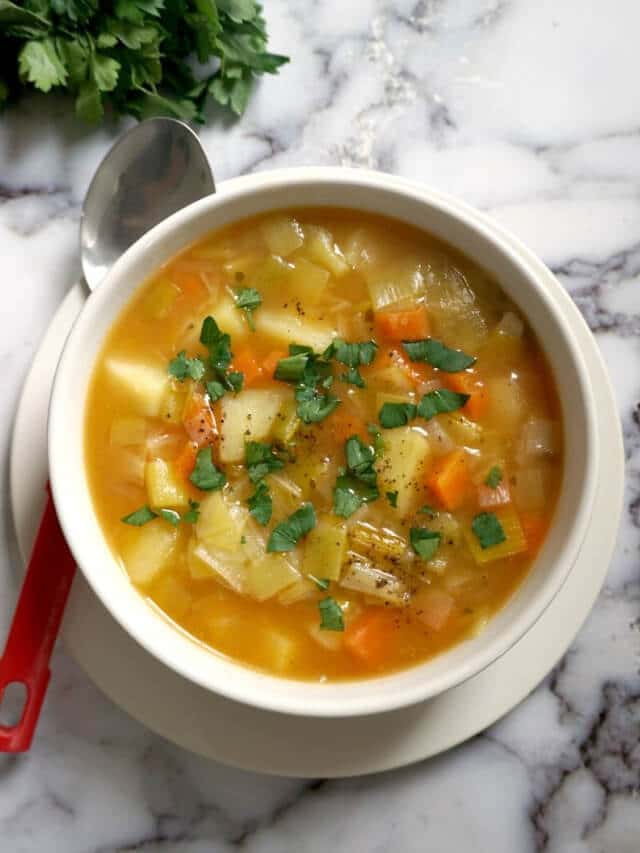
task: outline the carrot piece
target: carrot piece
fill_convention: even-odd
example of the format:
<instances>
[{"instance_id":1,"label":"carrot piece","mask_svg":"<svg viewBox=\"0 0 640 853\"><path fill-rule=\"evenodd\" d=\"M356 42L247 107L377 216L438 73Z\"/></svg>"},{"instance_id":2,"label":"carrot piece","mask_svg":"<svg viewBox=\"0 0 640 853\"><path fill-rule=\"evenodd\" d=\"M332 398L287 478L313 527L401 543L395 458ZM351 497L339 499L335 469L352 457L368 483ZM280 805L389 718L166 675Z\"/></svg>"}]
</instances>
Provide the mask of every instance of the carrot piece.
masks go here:
<instances>
[{"instance_id":1,"label":"carrot piece","mask_svg":"<svg viewBox=\"0 0 640 853\"><path fill-rule=\"evenodd\" d=\"M415 308L401 311L384 310L376 313L375 318L375 324L376 330L381 337L394 341L411 340L417 340L427 337L430 331L430 326L426 309L424 305L420 305Z\"/></svg>"},{"instance_id":2,"label":"carrot piece","mask_svg":"<svg viewBox=\"0 0 640 853\"><path fill-rule=\"evenodd\" d=\"M200 447L213 444L217 441L218 433L216 419L207 398L201 391L193 389L187 400L183 414L183 425L190 439Z\"/></svg>"},{"instance_id":3,"label":"carrot piece","mask_svg":"<svg viewBox=\"0 0 640 853\"><path fill-rule=\"evenodd\" d=\"M380 666L393 654L394 646L394 636L397 629L394 614L380 606L374 606L368 608L346 628L344 636L344 645L353 656L363 663L371 667Z\"/></svg>"},{"instance_id":4,"label":"carrot piece","mask_svg":"<svg viewBox=\"0 0 640 853\"><path fill-rule=\"evenodd\" d=\"M199 448L197 443L188 440L174 461L174 467L178 474L186 480L193 471L197 455Z\"/></svg>"},{"instance_id":5,"label":"carrot piece","mask_svg":"<svg viewBox=\"0 0 640 853\"><path fill-rule=\"evenodd\" d=\"M481 484L478 488L478 506L482 509L486 510L498 506L502 506L511 503L511 496L509 486L507 482L503 480L495 489L485 484Z\"/></svg>"},{"instance_id":6,"label":"carrot piece","mask_svg":"<svg viewBox=\"0 0 640 853\"><path fill-rule=\"evenodd\" d=\"M526 539L529 552L534 556L539 550L545 540L549 524L548 520L542 514L533 512L524 512L520 514L520 523Z\"/></svg>"},{"instance_id":7,"label":"carrot piece","mask_svg":"<svg viewBox=\"0 0 640 853\"><path fill-rule=\"evenodd\" d=\"M475 371L470 370L460 372L447 375L444 381L447 388L453 391L469 395L469 399L462 409L462 411L474 420L479 420L486 414L489 404L489 399L487 390L484 381L480 379Z\"/></svg>"},{"instance_id":8,"label":"carrot piece","mask_svg":"<svg viewBox=\"0 0 640 853\"><path fill-rule=\"evenodd\" d=\"M279 361L287 356L286 352L278 350L274 350L263 360L262 369L264 378L272 379L278 362Z\"/></svg>"},{"instance_id":9,"label":"carrot piece","mask_svg":"<svg viewBox=\"0 0 640 853\"><path fill-rule=\"evenodd\" d=\"M448 510L453 510L459 507L465 502L470 490L470 480L465 451L457 448L437 461L429 473L427 480L427 484L440 503Z\"/></svg>"},{"instance_id":10,"label":"carrot piece","mask_svg":"<svg viewBox=\"0 0 640 853\"><path fill-rule=\"evenodd\" d=\"M190 302L196 303L203 299L207 291L201 276L193 272L172 270L171 278L180 289L184 297Z\"/></svg>"},{"instance_id":11,"label":"carrot piece","mask_svg":"<svg viewBox=\"0 0 640 853\"><path fill-rule=\"evenodd\" d=\"M248 347L244 347L234 354L232 365L233 370L242 372L244 376L244 380L243 387L249 387L255 384L261 377L262 371L257 359L252 350Z\"/></svg>"}]
</instances>

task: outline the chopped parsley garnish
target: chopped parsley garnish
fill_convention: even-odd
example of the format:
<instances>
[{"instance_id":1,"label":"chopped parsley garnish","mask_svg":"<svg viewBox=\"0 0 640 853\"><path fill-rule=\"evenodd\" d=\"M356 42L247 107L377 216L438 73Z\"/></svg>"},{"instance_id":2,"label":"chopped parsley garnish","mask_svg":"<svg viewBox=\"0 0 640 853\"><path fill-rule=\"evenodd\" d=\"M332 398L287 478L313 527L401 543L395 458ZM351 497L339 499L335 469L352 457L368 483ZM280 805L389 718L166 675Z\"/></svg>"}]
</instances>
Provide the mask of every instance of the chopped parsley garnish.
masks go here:
<instances>
[{"instance_id":1,"label":"chopped parsley garnish","mask_svg":"<svg viewBox=\"0 0 640 853\"><path fill-rule=\"evenodd\" d=\"M259 292L254 288L241 288L236 291L236 307L244 311L250 331L255 331L255 326L253 317L253 313L262 303L262 298Z\"/></svg>"},{"instance_id":2,"label":"chopped parsley garnish","mask_svg":"<svg viewBox=\"0 0 640 853\"><path fill-rule=\"evenodd\" d=\"M497 465L492 467L485 478L484 483L492 489L496 489L502 480L503 476L502 469Z\"/></svg>"},{"instance_id":3,"label":"chopped parsley garnish","mask_svg":"<svg viewBox=\"0 0 640 853\"><path fill-rule=\"evenodd\" d=\"M199 502L189 499L189 509L182 517L182 521L193 524L197 522L199 518L200 512L199 508L200 506Z\"/></svg>"},{"instance_id":4,"label":"chopped parsley garnish","mask_svg":"<svg viewBox=\"0 0 640 853\"><path fill-rule=\"evenodd\" d=\"M425 362L445 372L458 372L469 368L476 362L476 358L467 354L460 350L447 347L441 341L431 338L415 341L403 341L402 345L411 360Z\"/></svg>"},{"instance_id":5,"label":"chopped parsley garnish","mask_svg":"<svg viewBox=\"0 0 640 853\"><path fill-rule=\"evenodd\" d=\"M374 465L376 455L373 447L364 443L358 436L354 435L345 441L346 470L338 476L334 490L334 511L336 515L346 518L350 517L362 504L376 500L379 496L377 484L377 475Z\"/></svg>"},{"instance_id":6,"label":"chopped parsley garnish","mask_svg":"<svg viewBox=\"0 0 640 853\"><path fill-rule=\"evenodd\" d=\"M377 425L375 424L368 424L367 429L368 433L375 439L373 444L376 458L380 458L384 452L385 446L383 437Z\"/></svg>"},{"instance_id":7,"label":"chopped parsley garnish","mask_svg":"<svg viewBox=\"0 0 640 853\"><path fill-rule=\"evenodd\" d=\"M419 513L424 514L431 518L435 518L437 515L437 511L427 504L425 504L419 509Z\"/></svg>"},{"instance_id":8,"label":"chopped parsley garnish","mask_svg":"<svg viewBox=\"0 0 640 853\"><path fill-rule=\"evenodd\" d=\"M427 420L429 420L437 414L455 411L463 407L469 399L469 395L459 393L446 389L442 388L429 392L423 396L417 408L417 414Z\"/></svg>"},{"instance_id":9,"label":"chopped parsley garnish","mask_svg":"<svg viewBox=\"0 0 640 853\"><path fill-rule=\"evenodd\" d=\"M158 516L148 505L144 505L144 506L129 514L123 517L120 521L133 526L142 526Z\"/></svg>"},{"instance_id":10,"label":"chopped parsley garnish","mask_svg":"<svg viewBox=\"0 0 640 853\"><path fill-rule=\"evenodd\" d=\"M318 602L321 620L320 623L320 628L324 630L340 631L344 631L344 624L342 611L338 603L331 597L327 597Z\"/></svg>"},{"instance_id":11,"label":"chopped parsley garnish","mask_svg":"<svg viewBox=\"0 0 640 853\"><path fill-rule=\"evenodd\" d=\"M393 508L397 508L398 494L398 490L394 491L386 491L386 497L389 503Z\"/></svg>"},{"instance_id":12,"label":"chopped parsley garnish","mask_svg":"<svg viewBox=\"0 0 640 853\"><path fill-rule=\"evenodd\" d=\"M295 396L297 403L297 414L304 423L308 424L322 421L338 407L340 401L335 395L328 393L319 391L316 387L310 386L301 386L295 390Z\"/></svg>"},{"instance_id":13,"label":"chopped parsley garnish","mask_svg":"<svg viewBox=\"0 0 640 853\"><path fill-rule=\"evenodd\" d=\"M212 455L212 451L210 447L200 448L197 454L194 469L188 479L198 488L204 491L213 491L221 489L226 482L226 476L223 471L219 470L213 462Z\"/></svg>"},{"instance_id":14,"label":"chopped parsley garnish","mask_svg":"<svg viewBox=\"0 0 640 853\"><path fill-rule=\"evenodd\" d=\"M310 352L306 351L297 351L293 354L278 361L274 373L274 378L281 381L290 382L302 382L305 369L309 360Z\"/></svg>"},{"instance_id":15,"label":"chopped parsley garnish","mask_svg":"<svg viewBox=\"0 0 640 853\"><path fill-rule=\"evenodd\" d=\"M434 556L439 547L442 535L440 532L434 531L419 527L412 527L410 530L410 542L415 553L423 560L428 561Z\"/></svg>"},{"instance_id":16,"label":"chopped parsley garnish","mask_svg":"<svg viewBox=\"0 0 640 853\"><path fill-rule=\"evenodd\" d=\"M365 388L366 384L358 369L359 368L351 367L344 373L340 374L340 380L348 384L352 384L360 388Z\"/></svg>"},{"instance_id":17,"label":"chopped parsley garnish","mask_svg":"<svg viewBox=\"0 0 640 853\"><path fill-rule=\"evenodd\" d=\"M325 359L333 359L352 368L356 368L362 365L370 365L375 358L378 348L378 344L374 341L356 342L348 343L343 340L338 338L331 343L323 355Z\"/></svg>"},{"instance_id":18,"label":"chopped parsley garnish","mask_svg":"<svg viewBox=\"0 0 640 853\"><path fill-rule=\"evenodd\" d=\"M273 529L267 544L267 552L285 552L293 550L301 539L316 526L316 517L314 508L311 503L306 503Z\"/></svg>"},{"instance_id":19,"label":"chopped parsley garnish","mask_svg":"<svg viewBox=\"0 0 640 853\"><path fill-rule=\"evenodd\" d=\"M206 389L209 396L211 402L215 402L223 396L225 392L224 386L218 380L214 380L206 383Z\"/></svg>"},{"instance_id":20,"label":"chopped parsley garnish","mask_svg":"<svg viewBox=\"0 0 640 853\"><path fill-rule=\"evenodd\" d=\"M250 479L253 483L257 483L265 477L270 472L282 469L285 463L275 455L272 445L253 441L245 442L245 462Z\"/></svg>"},{"instance_id":21,"label":"chopped parsley garnish","mask_svg":"<svg viewBox=\"0 0 640 853\"><path fill-rule=\"evenodd\" d=\"M198 357L190 358L186 358L186 353L183 349L175 358L170 361L168 368L168 373L173 377L181 382L189 378L198 381L205 375L205 366L202 360Z\"/></svg>"},{"instance_id":22,"label":"chopped parsley garnish","mask_svg":"<svg viewBox=\"0 0 640 853\"><path fill-rule=\"evenodd\" d=\"M405 403L385 402L381 408L379 414L379 423L385 428L392 428L405 425L415 418L417 410L417 406L409 402Z\"/></svg>"},{"instance_id":23,"label":"chopped parsley garnish","mask_svg":"<svg viewBox=\"0 0 640 853\"><path fill-rule=\"evenodd\" d=\"M253 495L249 497L248 502L249 511L253 518L259 523L264 526L271 520L273 506L271 496L268 487L264 481L259 482Z\"/></svg>"},{"instance_id":24,"label":"chopped parsley garnish","mask_svg":"<svg viewBox=\"0 0 640 853\"><path fill-rule=\"evenodd\" d=\"M158 513L160 517L161 517L167 521L173 526L178 526L181 520L180 514L174 510L165 508L161 508Z\"/></svg>"},{"instance_id":25,"label":"chopped parsley garnish","mask_svg":"<svg viewBox=\"0 0 640 853\"><path fill-rule=\"evenodd\" d=\"M221 397L220 389L238 392L243 387L244 375L239 371L228 371L233 355L231 351L229 334L221 332L213 316L207 316L203 322L199 341L209 350L209 365L214 374L215 383L211 382L207 383L207 389L213 401Z\"/></svg>"},{"instance_id":26,"label":"chopped parsley garnish","mask_svg":"<svg viewBox=\"0 0 640 853\"><path fill-rule=\"evenodd\" d=\"M330 584L330 579L321 579L317 578L313 575L308 575L308 578L314 582L319 589L325 591L329 588Z\"/></svg>"},{"instance_id":27,"label":"chopped parsley garnish","mask_svg":"<svg viewBox=\"0 0 640 853\"><path fill-rule=\"evenodd\" d=\"M486 549L504 542L506 538L503 528L495 513L485 512L474 517L471 527L479 542L482 549Z\"/></svg>"}]
</instances>

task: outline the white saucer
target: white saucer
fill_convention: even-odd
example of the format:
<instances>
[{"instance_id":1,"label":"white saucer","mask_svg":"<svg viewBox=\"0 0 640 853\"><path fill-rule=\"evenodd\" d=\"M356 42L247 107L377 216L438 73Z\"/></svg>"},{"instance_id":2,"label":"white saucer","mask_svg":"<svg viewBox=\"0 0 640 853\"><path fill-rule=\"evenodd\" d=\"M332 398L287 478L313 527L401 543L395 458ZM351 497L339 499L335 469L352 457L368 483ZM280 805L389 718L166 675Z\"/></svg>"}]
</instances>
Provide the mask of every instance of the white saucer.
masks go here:
<instances>
[{"instance_id":1,"label":"white saucer","mask_svg":"<svg viewBox=\"0 0 640 853\"><path fill-rule=\"evenodd\" d=\"M306 719L253 709L216 696L178 676L137 645L105 610L79 573L74 582L61 634L66 648L107 696L138 720L167 739L206 757L249 770L301 777L334 777L356 775L395 768L439 753L482 731L521 701L540 682L567 649L591 609L604 580L614 545L622 502L624 460L617 408L603 362L594 340L570 298L565 295L564 306L589 367L598 409L602 460L606 460L607 476L600 477L591 526L572 572L555 600L527 635L503 657L474 678L427 703L391 713L351 719ZM11 499L21 554L29 553L44 500L44 485L47 479L46 420L52 378L64 340L86 297L80 283L72 288L58 311L37 354L24 387L15 423L11 460ZM513 245L553 283L552 274L512 237Z\"/></svg>"}]
</instances>

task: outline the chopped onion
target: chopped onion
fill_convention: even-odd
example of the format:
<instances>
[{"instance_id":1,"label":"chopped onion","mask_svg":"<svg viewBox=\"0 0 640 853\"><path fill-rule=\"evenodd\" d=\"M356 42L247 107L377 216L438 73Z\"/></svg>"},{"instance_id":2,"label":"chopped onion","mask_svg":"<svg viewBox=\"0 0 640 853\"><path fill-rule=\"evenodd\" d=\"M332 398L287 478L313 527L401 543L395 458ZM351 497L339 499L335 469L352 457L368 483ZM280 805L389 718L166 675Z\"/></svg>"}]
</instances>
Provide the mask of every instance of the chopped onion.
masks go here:
<instances>
[{"instance_id":1,"label":"chopped onion","mask_svg":"<svg viewBox=\"0 0 640 853\"><path fill-rule=\"evenodd\" d=\"M520 461L524 461L529 457L537 457L556 453L558 449L558 443L555 422L539 418L530 420L525 423L522 431L518 455Z\"/></svg>"},{"instance_id":2,"label":"chopped onion","mask_svg":"<svg viewBox=\"0 0 640 853\"><path fill-rule=\"evenodd\" d=\"M328 651L337 652L342 648L343 636L342 632L330 631L321 629L317 624L308 625L308 632L312 639L322 647Z\"/></svg>"},{"instance_id":3,"label":"chopped onion","mask_svg":"<svg viewBox=\"0 0 640 853\"><path fill-rule=\"evenodd\" d=\"M505 312L496 329L503 334L518 338L522 336L524 329L524 324L519 316L512 312Z\"/></svg>"},{"instance_id":4,"label":"chopped onion","mask_svg":"<svg viewBox=\"0 0 640 853\"><path fill-rule=\"evenodd\" d=\"M202 544L198 544L193 551L193 555L211 568L213 575L225 585L240 593L244 591L246 580L245 564L243 559L239 559L237 554L226 551L220 551L215 554L211 552Z\"/></svg>"},{"instance_id":5,"label":"chopped onion","mask_svg":"<svg viewBox=\"0 0 640 853\"><path fill-rule=\"evenodd\" d=\"M456 446L449 435L437 418L433 418L420 426L429 439L429 443L432 450L436 455L444 455L452 451Z\"/></svg>"},{"instance_id":6,"label":"chopped onion","mask_svg":"<svg viewBox=\"0 0 640 853\"><path fill-rule=\"evenodd\" d=\"M517 471L515 475L515 481L513 488L515 499L519 509L528 511L532 511L540 509L544 507L546 501L545 492L545 478L543 469L537 468L524 468Z\"/></svg>"},{"instance_id":7,"label":"chopped onion","mask_svg":"<svg viewBox=\"0 0 640 853\"><path fill-rule=\"evenodd\" d=\"M184 443L184 439L176 432L157 431L148 435L146 441L146 450L148 458L159 458L170 459L175 457Z\"/></svg>"},{"instance_id":8,"label":"chopped onion","mask_svg":"<svg viewBox=\"0 0 640 853\"><path fill-rule=\"evenodd\" d=\"M288 477L280 474L271 473L270 478L272 482L277 484L281 489L288 492L296 498L301 498L302 494L302 490L301 487Z\"/></svg>"},{"instance_id":9,"label":"chopped onion","mask_svg":"<svg viewBox=\"0 0 640 853\"><path fill-rule=\"evenodd\" d=\"M422 587L413 598L412 605L419 620L432 630L439 631L445 626L452 612L454 605L454 599L450 594L439 588Z\"/></svg>"},{"instance_id":10,"label":"chopped onion","mask_svg":"<svg viewBox=\"0 0 640 853\"><path fill-rule=\"evenodd\" d=\"M364 593L386 601L396 606L403 606L408 601L408 591L406 585L392 574L373 567L365 558L353 552L350 552L339 584L345 588Z\"/></svg>"}]
</instances>

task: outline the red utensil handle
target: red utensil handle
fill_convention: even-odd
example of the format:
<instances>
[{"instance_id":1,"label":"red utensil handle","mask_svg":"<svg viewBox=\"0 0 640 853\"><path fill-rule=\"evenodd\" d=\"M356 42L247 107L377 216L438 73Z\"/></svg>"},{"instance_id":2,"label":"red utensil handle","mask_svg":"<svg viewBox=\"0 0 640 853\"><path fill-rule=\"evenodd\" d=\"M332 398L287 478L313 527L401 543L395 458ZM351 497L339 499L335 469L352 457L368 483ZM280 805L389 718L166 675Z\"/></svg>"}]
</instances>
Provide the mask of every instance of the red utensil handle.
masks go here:
<instances>
[{"instance_id":1,"label":"red utensil handle","mask_svg":"<svg viewBox=\"0 0 640 853\"><path fill-rule=\"evenodd\" d=\"M22 752L29 749L40 713L50 676L49 662L61 622L76 566L62 533L51 497L49 493L23 584L3 655L0 659L0 705L4 691L9 684L16 682L25 686L27 694L21 718L15 726L0 726L0 752Z\"/></svg>"}]
</instances>

